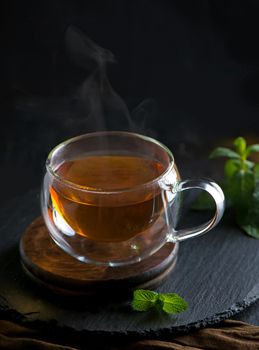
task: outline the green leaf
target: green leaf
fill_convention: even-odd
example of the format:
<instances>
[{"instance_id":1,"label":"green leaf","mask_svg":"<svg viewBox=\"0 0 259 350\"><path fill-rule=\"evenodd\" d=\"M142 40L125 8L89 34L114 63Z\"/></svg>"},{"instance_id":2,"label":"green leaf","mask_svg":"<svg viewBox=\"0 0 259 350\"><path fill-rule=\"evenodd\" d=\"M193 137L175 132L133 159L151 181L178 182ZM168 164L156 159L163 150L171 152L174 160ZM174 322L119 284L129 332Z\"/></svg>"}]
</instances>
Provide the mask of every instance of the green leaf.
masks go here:
<instances>
[{"instance_id":1,"label":"green leaf","mask_svg":"<svg viewBox=\"0 0 259 350\"><path fill-rule=\"evenodd\" d=\"M225 164L225 175L230 178L236 171L240 170L244 170L246 171L253 168L255 164L254 162L248 160L244 160L240 158L241 159L232 159L228 160Z\"/></svg>"},{"instance_id":2,"label":"green leaf","mask_svg":"<svg viewBox=\"0 0 259 350\"><path fill-rule=\"evenodd\" d=\"M258 152L259 152L259 144L255 144L253 145L252 145L247 148L246 154L248 157L251 153Z\"/></svg>"},{"instance_id":3,"label":"green leaf","mask_svg":"<svg viewBox=\"0 0 259 350\"><path fill-rule=\"evenodd\" d=\"M146 311L154 307L167 313L179 313L187 309L188 305L186 301L177 294L175 293L158 293L148 290L140 289L134 291L132 305L133 309L137 311Z\"/></svg>"},{"instance_id":4,"label":"green leaf","mask_svg":"<svg viewBox=\"0 0 259 350\"><path fill-rule=\"evenodd\" d=\"M247 146L246 140L242 137L239 137L234 140L234 150L223 147L218 147L211 153L210 158L223 157L231 158L225 162L224 171L225 176L222 185L224 185L224 192L227 205L234 211L237 224L249 235L259 239L259 165L246 159L252 152L259 152L259 144ZM207 205L203 197L196 204L195 206L202 209Z\"/></svg>"},{"instance_id":5,"label":"green leaf","mask_svg":"<svg viewBox=\"0 0 259 350\"><path fill-rule=\"evenodd\" d=\"M209 156L210 160L211 159L218 157L226 157L235 159L239 159L240 158L239 154L232 150L224 147L219 147L215 149L214 149Z\"/></svg>"},{"instance_id":6,"label":"green leaf","mask_svg":"<svg viewBox=\"0 0 259 350\"><path fill-rule=\"evenodd\" d=\"M243 137L239 137L234 140L234 144L236 151L237 152L241 155L239 156L244 156L245 158L246 154L246 141Z\"/></svg>"},{"instance_id":7,"label":"green leaf","mask_svg":"<svg viewBox=\"0 0 259 350\"><path fill-rule=\"evenodd\" d=\"M230 179L236 172L240 170L240 160L234 159L229 159L225 164L224 170L226 178L228 178Z\"/></svg>"},{"instance_id":8,"label":"green leaf","mask_svg":"<svg viewBox=\"0 0 259 350\"><path fill-rule=\"evenodd\" d=\"M225 192L226 196L230 199L231 203L234 207L235 210L238 215L243 211L247 210L248 206L251 201L254 189L255 184L254 183L254 174L251 170L247 171L242 170L238 170L226 183L226 187Z\"/></svg>"},{"instance_id":9,"label":"green leaf","mask_svg":"<svg viewBox=\"0 0 259 350\"><path fill-rule=\"evenodd\" d=\"M139 289L134 291L133 296L132 306L134 310L141 311L146 311L155 306L156 302L158 299L158 293L149 290Z\"/></svg>"},{"instance_id":10,"label":"green leaf","mask_svg":"<svg viewBox=\"0 0 259 350\"><path fill-rule=\"evenodd\" d=\"M211 196L207 193L206 192L202 192L194 201L191 206L191 209L196 210L214 210L215 208L215 203Z\"/></svg>"},{"instance_id":11,"label":"green leaf","mask_svg":"<svg viewBox=\"0 0 259 350\"><path fill-rule=\"evenodd\" d=\"M249 235L255 238L259 239L259 182L257 181L256 180L254 191L252 197L252 199L250 200L248 209L246 211L240 212L239 217L238 215L237 221L240 227Z\"/></svg>"},{"instance_id":12,"label":"green leaf","mask_svg":"<svg viewBox=\"0 0 259 350\"><path fill-rule=\"evenodd\" d=\"M244 163L246 165L246 169L252 169L254 167L255 163L251 161L247 160L245 160Z\"/></svg>"},{"instance_id":13,"label":"green leaf","mask_svg":"<svg viewBox=\"0 0 259 350\"><path fill-rule=\"evenodd\" d=\"M256 226L252 224L243 224L243 225L241 224L240 226L246 233L254 238L259 239L259 225L257 226Z\"/></svg>"},{"instance_id":14,"label":"green leaf","mask_svg":"<svg viewBox=\"0 0 259 350\"><path fill-rule=\"evenodd\" d=\"M259 182L259 164L256 164L254 168L254 172L255 182Z\"/></svg>"},{"instance_id":15,"label":"green leaf","mask_svg":"<svg viewBox=\"0 0 259 350\"><path fill-rule=\"evenodd\" d=\"M237 179L239 182L240 190L240 194L244 200L248 200L250 199L254 189L254 175L252 171L242 171L241 169L241 171L237 173Z\"/></svg>"},{"instance_id":16,"label":"green leaf","mask_svg":"<svg viewBox=\"0 0 259 350\"><path fill-rule=\"evenodd\" d=\"M164 293L159 295L159 300L162 304L162 309L164 312L172 314L173 313L178 313L182 312L186 310L188 306L187 302L177 294L175 293Z\"/></svg>"}]
</instances>

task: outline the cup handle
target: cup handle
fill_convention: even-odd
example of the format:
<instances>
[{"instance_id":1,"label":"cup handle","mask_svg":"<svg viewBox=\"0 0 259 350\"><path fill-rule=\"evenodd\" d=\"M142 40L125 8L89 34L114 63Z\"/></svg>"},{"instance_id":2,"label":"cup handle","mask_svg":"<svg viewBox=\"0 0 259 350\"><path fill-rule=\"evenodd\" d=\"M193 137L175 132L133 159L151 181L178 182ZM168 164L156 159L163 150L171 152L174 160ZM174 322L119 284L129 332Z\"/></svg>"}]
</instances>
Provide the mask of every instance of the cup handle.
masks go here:
<instances>
[{"instance_id":1,"label":"cup handle","mask_svg":"<svg viewBox=\"0 0 259 350\"><path fill-rule=\"evenodd\" d=\"M171 188L173 195L186 190L195 189L199 189L203 190L207 192L211 195L215 202L216 206L215 214L211 220L205 223L195 227L185 229L175 230L171 233L169 240L171 242L179 242L189 238L195 237L203 234L215 227L222 217L225 207L225 199L224 194L222 190L218 184L208 179L189 179L177 182L177 184Z\"/></svg>"}]
</instances>

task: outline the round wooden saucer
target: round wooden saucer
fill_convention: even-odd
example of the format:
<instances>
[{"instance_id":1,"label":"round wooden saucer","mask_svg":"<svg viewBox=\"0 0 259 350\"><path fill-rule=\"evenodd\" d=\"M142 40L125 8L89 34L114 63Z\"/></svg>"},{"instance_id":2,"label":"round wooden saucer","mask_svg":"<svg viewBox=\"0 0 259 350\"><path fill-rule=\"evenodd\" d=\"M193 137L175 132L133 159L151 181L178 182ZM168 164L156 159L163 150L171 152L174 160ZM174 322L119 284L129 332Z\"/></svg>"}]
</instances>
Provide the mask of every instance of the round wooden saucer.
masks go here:
<instances>
[{"instance_id":1,"label":"round wooden saucer","mask_svg":"<svg viewBox=\"0 0 259 350\"><path fill-rule=\"evenodd\" d=\"M95 294L105 290L105 294L115 290L128 291L137 288L156 288L167 278L175 265L177 256L178 244L167 244L151 257L137 263L121 267L109 267L83 263L70 256L58 247L51 238L45 225L42 217L38 217L27 229L22 236L20 240L20 254L23 267L26 273L35 281L41 285L54 292L66 295L84 295Z\"/></svg>"}]
</instances>

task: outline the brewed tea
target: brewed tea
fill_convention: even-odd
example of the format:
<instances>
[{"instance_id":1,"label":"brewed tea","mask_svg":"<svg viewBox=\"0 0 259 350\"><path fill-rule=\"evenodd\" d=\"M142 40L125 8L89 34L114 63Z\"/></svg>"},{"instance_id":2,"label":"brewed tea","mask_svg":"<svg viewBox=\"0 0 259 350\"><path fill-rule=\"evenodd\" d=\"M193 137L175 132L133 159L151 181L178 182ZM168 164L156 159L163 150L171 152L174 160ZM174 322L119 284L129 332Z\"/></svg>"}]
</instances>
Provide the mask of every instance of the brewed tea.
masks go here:
<instances>
[{"instance_id":1,"label":"brewed tea","mask_svg":"<svg viewBox=\"0 0 259 350\"><path fill-rule=\"evenodd\" d=\"M138 156L118 155L94 155L80 158L62 163L55 171L66 184L68 186L61 186L57 181L52 184L50 191L52 206L58 213L75 232L92 240L107 242L125 241L142 232L149 228L158 218L163 208L160 189L155 189L152 186L148 187L147 184L158 177L166 170L160 162L151 159ZM81 187L79 192L74 185ZM144 184L143 190L139 190L140 186ZM139 191L134 191L137 187Z\"/></svg>"}]
</instances>

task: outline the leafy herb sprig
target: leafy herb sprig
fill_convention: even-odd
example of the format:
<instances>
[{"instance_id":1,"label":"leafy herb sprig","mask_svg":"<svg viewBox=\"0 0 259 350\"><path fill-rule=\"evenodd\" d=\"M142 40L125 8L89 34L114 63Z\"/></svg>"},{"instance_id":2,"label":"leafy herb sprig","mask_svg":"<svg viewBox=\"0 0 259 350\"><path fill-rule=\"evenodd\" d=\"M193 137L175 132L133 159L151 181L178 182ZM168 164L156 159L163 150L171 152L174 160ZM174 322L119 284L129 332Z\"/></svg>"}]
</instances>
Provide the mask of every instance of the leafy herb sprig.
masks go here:
<instances>
[{"instance_id":1,"label":"leafy herb sprig","mask_svg":"<svg viewBox=\"0 0 259 350\"><path fill-rule=\"evenodd\" d=\"M156 308L163 311L168 314L174 314L182 312L186 310L188 306L187 302L176 293L157 293L153 291L140 289L134 291L132 305L133 309L137 311L146 311L152 308Z\"/></svg>"},{"instance_id":2,"label":"leafy herb sprig","mask_svg":"<svg viewBox=\"0 0 259 350\"><path fill-rule=\"evenodd\" d=\"M230 208L234 215L236 223L249 235L259 239L259 165L247 159L252 153L259 152L259 144L255 144L247 146L246 140L242 137L239 137L234 140L233 149L223 147L219 147L213 150L209 157L212 159L219 157L224 157L228 158L224 166L224 180L221 185L225 194L228 208ZM196 209L203 209L209 206L208 197L202 197L199 198L196 204Z\"/></svg>"}]
</instances>

